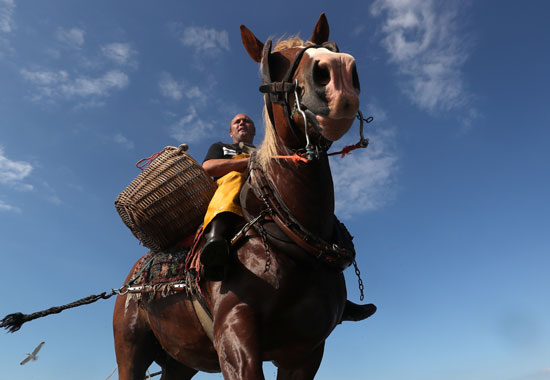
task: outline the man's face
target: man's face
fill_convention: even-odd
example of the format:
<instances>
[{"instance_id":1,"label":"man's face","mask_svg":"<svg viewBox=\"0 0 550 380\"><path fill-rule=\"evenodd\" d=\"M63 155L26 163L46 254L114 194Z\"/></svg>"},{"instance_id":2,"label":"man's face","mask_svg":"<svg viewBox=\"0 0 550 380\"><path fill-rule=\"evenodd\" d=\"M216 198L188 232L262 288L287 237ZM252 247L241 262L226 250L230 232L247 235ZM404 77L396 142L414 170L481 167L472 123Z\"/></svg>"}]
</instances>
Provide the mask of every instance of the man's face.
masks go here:
<instances>
[{"instance_id":1,"label":"man's face","mask_svg":"<svg viewBox=\"0 0 550 380\"><path fill-rule=\"evenodd\" d=\"M245 114L238 114L231 120L230 131L230 136L235 144L241 142L252 144L255 134L255 128L254 124L250 118Z\"/></svg>"}]
</instances>

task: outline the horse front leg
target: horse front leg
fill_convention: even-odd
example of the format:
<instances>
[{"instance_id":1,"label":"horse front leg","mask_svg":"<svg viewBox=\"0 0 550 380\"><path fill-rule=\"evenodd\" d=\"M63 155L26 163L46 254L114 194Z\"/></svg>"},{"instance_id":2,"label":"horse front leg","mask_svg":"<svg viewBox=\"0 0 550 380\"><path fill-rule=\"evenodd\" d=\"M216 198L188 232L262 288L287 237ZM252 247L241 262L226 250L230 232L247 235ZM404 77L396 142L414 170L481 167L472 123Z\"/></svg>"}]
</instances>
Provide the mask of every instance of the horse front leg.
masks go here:
<instances>
[{"instance_id":1,"label":"horse front leg","mask_svg":"<svg viewBox=\"0 0 550 380\"><path fill-rule=\"evenodd\" d=\"M310 356L306 359L300 367L291 369L279 368L277 374L277 380L313 380L318 370L321 363L324 351L324 342L314 350Z\"/></svg>"},{"instance_id":2,"label":"horse front leg","mask_svg":"<svg viewBox=\"0 0 550 380\"><path fill-rule=\"evenodd\" d=\"M156 355L157 347L155 339L151 330L146 322L147 318L143 315L144 311L140 309L135 302L130 302L127 309L125 303L127 295L121 296L119 295L116 300L113 318L113 324L115 349L119 375L119 380L144 380L146 371L153 361Z\"/></svg>"},{"instance_id":3,"label":"horse front leg","mask_svg":"<svg viewBox=\"0 0 550 380\"><path fill-rule=\"evenodd\" d=\"M221 369L225 380L265 380L262 368L262 361L259 343L259 338L256 318L254 312L248 305L243 304L239 304L234 306L228 306L220 305L215 319L214 328L214 342L218 355Z\"/></svg>"}]
</instances>

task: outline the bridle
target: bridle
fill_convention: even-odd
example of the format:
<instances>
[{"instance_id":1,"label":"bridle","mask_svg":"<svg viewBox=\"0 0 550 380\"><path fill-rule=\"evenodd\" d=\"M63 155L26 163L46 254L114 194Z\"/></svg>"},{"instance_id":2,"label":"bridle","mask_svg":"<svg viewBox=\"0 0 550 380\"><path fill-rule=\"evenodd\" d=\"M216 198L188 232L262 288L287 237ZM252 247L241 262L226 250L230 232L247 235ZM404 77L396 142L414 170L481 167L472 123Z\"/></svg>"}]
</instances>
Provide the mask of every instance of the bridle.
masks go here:
<instances>
[{"instance_id":1,"label":"bridle","mask_svg":"<svg viewBox=\"0 0 550 380\"><path fill-rule=\"evenodd\" d=\"M325 48L333 52L339 53L339 49L336 43L331 41L325 42L319 45L315 44L308 45L301 49L295 57L290 67L281 81L275 82L271 80L271 71L270 71L272 40L268 40L265 44L263 48L261 64L262 84L259 88L260 92L264 93L264 97L267 110L275 135L278 136L274 121L273 110L273 103L281 105L283 109L287 122L295 136L299 137L299 129L292 118L296 113L300 113L304 121L304 131L306 142L305 148L298 150L304 154L308 161L319 158L321 152L326 153L331 146L332 142L322 136L316 119L316 115L305 107L300 101L298 81L292 81L298 67L306 51L311 48ZM358 110L357 117L360 121L360 140L356 147L366 148L369 140L363 137L363 122L372 122L372 117L364 119L362 113ZM308 131L308 120L315 127L320 136L316 144L311 143ZM288 100L288 95L294 93L295 102L292 111Z\"/></svg>"}]
</instances>

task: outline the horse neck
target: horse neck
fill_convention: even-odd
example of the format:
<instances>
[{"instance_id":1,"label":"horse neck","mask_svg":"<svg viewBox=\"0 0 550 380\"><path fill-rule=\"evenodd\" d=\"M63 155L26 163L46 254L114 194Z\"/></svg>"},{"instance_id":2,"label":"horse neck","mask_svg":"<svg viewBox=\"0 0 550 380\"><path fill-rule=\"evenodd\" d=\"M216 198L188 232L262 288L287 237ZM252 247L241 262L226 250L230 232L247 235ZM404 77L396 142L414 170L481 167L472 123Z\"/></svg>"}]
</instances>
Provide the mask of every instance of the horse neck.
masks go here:
<instances>
[{"instance_id":1,"label":"horse neck","mask_svg":"<svg viewBox=\"0 0 550 380\"><path fill-rule=\"evenodd\" d=\"M284 159L273 165L268 170L268 175L271 179L281 199L300 224L310 232L326 240L330 239L332 235L334 208L334 194L332 178L327 155L322 155L320 158L306 163L295 163L291 160Z\"/></svg>"}]
</instances>

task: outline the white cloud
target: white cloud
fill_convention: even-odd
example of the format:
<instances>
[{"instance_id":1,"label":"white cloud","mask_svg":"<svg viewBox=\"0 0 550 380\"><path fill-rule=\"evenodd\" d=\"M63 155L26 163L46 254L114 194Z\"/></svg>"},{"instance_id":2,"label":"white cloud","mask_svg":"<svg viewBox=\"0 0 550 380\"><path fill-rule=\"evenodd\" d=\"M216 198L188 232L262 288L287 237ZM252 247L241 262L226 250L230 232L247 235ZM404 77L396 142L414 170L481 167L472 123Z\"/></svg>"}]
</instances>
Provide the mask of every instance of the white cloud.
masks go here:
<instances>
[{"instance_id":1,"label":"white cloud","mask_svg":"<svg viewBox=\"0 0 550 380\"><path fill-rule=\"evenodd\" d=\"M81 96L104 96L108 94L111 89L121 89L127 86L129 82L128 76L122 72L115 69L104 74L103 76L95 78L90 78L80 77L69 83L63 83L60 88L62 93L68 96L74 95Z\"/></svg>"},{"instance_id":2,"label":"white cloud","mask_svg":"<svg viewBox=\"0 0 550 380\"><path fill-rule=\"evenodd\" d=\"M48 183L43 181L41 184L41 189L40 194L43 199L52 204L58 206L63 204L63 202L57 194L56 190Z\"/></svg>"},{"instance_id":3,"label":"white cloud","mask_svg":"<svg viewBox=\"0 0 550 380\"><path fill-rule=\"evenodd\" d=\"M77 28L66 29L62 28L58 28L56 34L57 39L71 47L76 48L80 48L84 44L85 40L85 31L81 29Z\"/></svg>"},{"instance_id":4,"label":"white cloud","mask_svg":"<svg viewBox=\"0 0 550 380\"><path fill-rule=\"evenodd\" d=\"M331 166L335 191L335 212L340 218L347 219L354 215L381 208L394 197L393 185L395 172L397 168L397 156L392 149L394 134L390 130L369 134L370 144L366 150L359 149L342 158L338 157L331 158Z\"/></svg>"},{"instance_id":5,"label":"white cloud","mask_svg":"<svg viewBox=\"0 0 550 380\"><path fill-rule=\"evenodd\" d=\"M13 31L14 27L13 15L15 8L15 2L12 0L0 0L0 32L9 33Z\"/></svg>"},{"instance_id":6,"label":"white cloud","mask_svg":"<svg viewBox=\"0 0 550 380\"><path fill-rule=\"evenodd\" d=\"M31 190L33 186L21 183L26 177L28 177L33 169L32 165L30 163L22 161L13 161L7 158L4 154L3 148L0 146L0 184L11 185L22 190Z\"/></svg>"},{"instance_id":7,"label":"white cloud","mask_svg":"<svg viewBox=\"0 0 550 380\"><path fill-rule=\"evenodd\" d=\"M116 143L121 145L127 149L133 149L134 147L134 143L126 137L120 133L118 133L114 136L113 137L113 141Z\"/></svg>"},{"instance_id":8,"label":"white cloud","mask_svg":"<svg viewBox=\"0 0 550 380\"><path fill-rule=\"evenodd\" d=\"M18 207L10 205L1 200L0 201L0 212L15 212L20 213L21 211Z\"/></svg>"},{"instance_id":9,"label":"white cloud","mask_svg":"<svg viewBox=\"0 0 550 380\"><path fill-rule=\"evenodd\" d=\"M184 46L195 48L195 51L212 55L218 54L223 50L229 51L229 43L228 32L224 30L219 31L213 28L199 27L187 27L183 30L183 34L180 40Z\"/></svg>"},{"instance_id":10,"label":"white cloud","mask_svg":"<svg viewBox=\"0 0 550 380\"><path fill-rule=\"evenodd\" d=\"M382 29L384 35L383 44L390 57L390 61L396 63L400 72L405 79L403 85L404 91L416 105L429 111L453 109L467 105L469 96L464 88L463 77L461 69L467 57L465 40L460 38L457 32L456 9L448 8L437 8L434 0L376 0L371 7L371 13L375 16L386 15Z\"/></svg>"},{"instance_id":11,"label":"white cloud","mask_svg":"<svg viewBox=\"0 0 550 380\"><path fill-rule=\"evenodd\" d=\"M207 137L212 137L214 129L214 124L198 117L195 107L191 106L188 114L184 116L175 124L171 126L171 136L179 142L188 144L197 142Z\"/></svg>"},{"instance_id":12,"label":"white cloud","mask_svg":"<svg viewBox=\"0 0 550 380\"><path fill-rule=\"evenodd\" d=\"M129 43L111 43L101 47L102 53L108 58L118 64L123 65L130 63L130 60L136 53L131 47Z\"/></svg>"},{"instance_id":13,"label":"white cloud","mask_svg":"<svg viewBox=\"0 0 550 380\"><path fill-rule=\"evenodd\" d=\"M352 31L351 34L352 36L356 37L363 33L365 29L365 24L360 24L356 26L355 26Z\"/></svg>"},{"instance_id":14,"label":"white cloud","mask_svg":"<svg viewBox=\"0 0 550 380\"><path fill-rule=\"evenodd\" d=\"M19 70L23 77L37 87L37 91L34 96L34 100L42 100L45 96L52 100L51 97L60 97L71 98L75 96L84 97L96 97L109 95L112 90L119 90L125 88L129 82L128 76L123 72L116 70L112 70L98 77L82 77L72 78L66 71L50 71L44 70L32 71L25 69Z\"/></svg>"},{"instance_id":15,"label":"white cloud","mask_svg":"<svg viewBox=\"0 0 550 380\"><path fill-rule=\"evenodd\" d=\"M30 71L23 68L20 72L23 77L27 80L37 85L42 86L51 86L63 82L67 81L69 77L68 73L62 70L56 72L54 71Z\"/></svg>"},{"instance_id":16,"label":"white cloud","mask_svg":"<svg viewBox=\"0 0 550 380\"><path fill-rule=\"evenodd\" d=\"M171 75L164 72L159 82L159 88L162 95L171 99L175 100L179 100L185 97L192 100L196 104L204 103L206 100L206 95L202 92L200 88L196 86L192 86L188 85L185 81L178 81L174 79Z\"/></svg>"},{"instance_id":17,"label":"white cloud","mask_svg":"<svg viewBox=\"0 0 550 380\"><path fill-rule=\"evenodd\" d=\"M173 77L169 74L164 74L159 82L159 88L162 95L166 97L170 98L174 100L180 100L183 96L183 83L180 83L173 79Z\"/></svg>"},{"instance_id":18,"label":"white cloud","mask_svg":"<svg viewBox=\"0 0 550 380\"><path fill-rule=\"evenodd\" d=\"M365 118L367 118L372 116L374 121L379 122L387 120L387 113L381 107L374 103L370 103L366 105L363 116ZM368 128L368 124L365 124L364 128Z\"/></svg>"}]
</instances>

